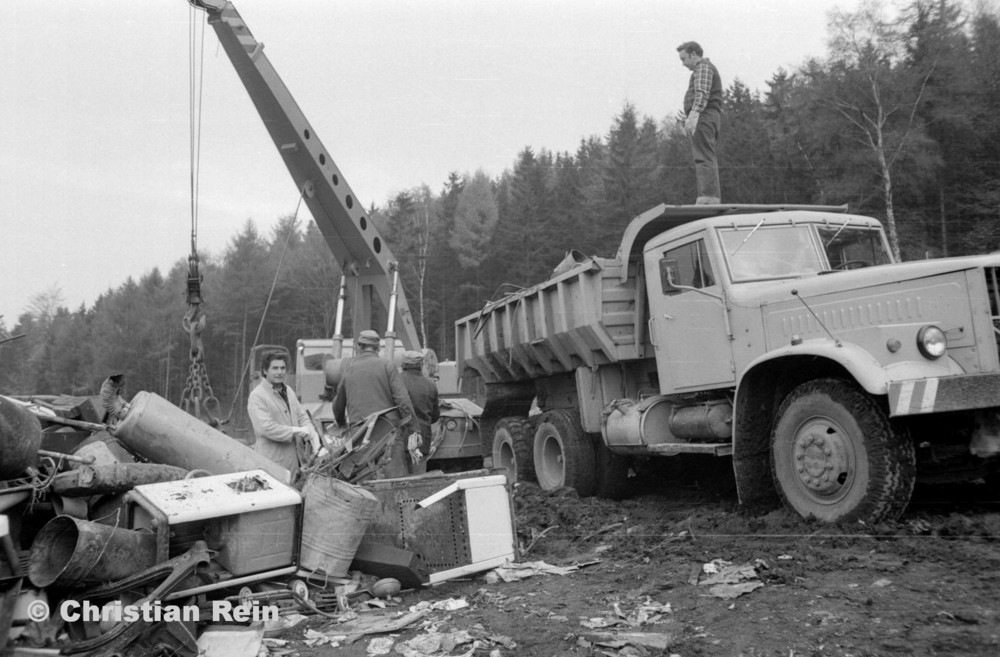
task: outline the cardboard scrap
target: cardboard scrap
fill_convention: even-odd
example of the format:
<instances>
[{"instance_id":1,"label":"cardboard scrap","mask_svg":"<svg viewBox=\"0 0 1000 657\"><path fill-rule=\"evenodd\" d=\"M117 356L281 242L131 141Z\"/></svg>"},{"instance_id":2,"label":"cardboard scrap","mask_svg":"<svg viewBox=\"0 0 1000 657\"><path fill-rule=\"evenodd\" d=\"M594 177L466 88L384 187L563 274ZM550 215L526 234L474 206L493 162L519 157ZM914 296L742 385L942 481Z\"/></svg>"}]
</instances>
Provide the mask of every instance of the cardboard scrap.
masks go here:
<instances>
[{"instance_id":1,"label":"cardboard scrap","mask_svg":"<svg viewBox=\"0 0 1000 657\"><path fill-rule=\"evenodd\" d=\"M757 573L753 566L747 565L736 566L730 565L720 569L706 579L699 581L699 586L712 586L718 584L734 584L748 580L757 579Z\"/></svg>"},{"instance_id":2,"label":"cardboard scrap","mask_svg":"<svg viewBox=\"0 0 1000 657\"><path fill-rule=\"evenodd\" d=\"M580 620L580 625L589 629L602 629L622 625L632 627L639 627L643 625L659 623L664 620L664 615L673 613L670 603L663 604L656 602L650 596L646 596L631 611L627 612L621 608L621 603L615 602L612 606L613 614L609 617L597 617Z\"/></svg>"},{"instance_id":3,"label":"cardboard scrap","mask_svg":"<svg viewBox=\"0 0 1000 657\"><path fill-rule=\"evenodd\" d=\"M511 582L519 581L541 573L557 575L566 575L586 566L600 562L596 560L585 563L562 567L550 565L542 561L520 563L510 562L487 573L486 578L488 583L497 583L498 581Z\"/></svg>"},{"instance_id":4,"label":"cardboard scrap","mask_svg":"<svg viewBox=\"0 0 1000 657\"><path fill-rule=\"evenodd\" d=\"M584 640L593 645L616 649L621 649L627 646L638 646L660 650L666 650L674 640L673 635L662 633L620 633L600 632L587 634Z\"/></svg>"},{"instance_id":5,"label":"cardboard scrap","mask_svg":"<svg viewBox=\"0 0 1000 657\"><path fill-rule=\"evenodd\" d=\"M619 619L610 619L602 617L593 617L595 618L584 619L580 621L580 625L589 629L600 629L617 626L624 623Z\"/></svg>"},{"instance_id":6,"label":"cardboard scrap","mask_svg":"<svg viewBox=\"0 0 1000 657\"><path fill-rule=\"evenodd\" d=\"M702 571L710 576L697 582L697 586L708 586L710 595L724 599L733 599L764 586L758 577L758 568L767 569L767 563L758 559L752 564L733 565L730 561L714 560L703 565Z\"/></svg>"},{"instance_id":7,"label":"cardboard scrap","mask_svg":"<svg viewBox=\"0 0 1000 657\"><path fill-rule=\"evenodd\" d=\"M340 647L341 642L347 639L347 634L324 633L311 629L307 629L304 634L304 643L309 646L329 645L332 647Z\"/></svg>"},{"instance_id":8,"label":"cardboard scrap","mask_svg":"<svg viewBox=\"0 0 1000 657\"><path fill-rule=\"evenodd\" d=\"M247 626L217 625L209 625L197 639L198 654L204 657L241 657L258 654L262 645L264 637L264 625L261 621Z\"/></svg>"},{"instance_id":9,"label":"cardboard scrap","mask_svg":"<svg viewBox=\"0 0 1000 657\"><path fill-rule=\"evenodd\" d=\"M510 637L503 635L491 635L486 638L492 643L501 645L511 651L517 647L517 643Z\"/></svg>"},{"instance_id":10,"label":"cardboard scrap","mask_svg":"<svg viewBox=\"0 0 1000 657\"><path fill-rule=\"evenodd\" d=\"M764 586L763 582L758 580L732 584L720 584L713 586L709 589L709 593L715 597L723 599L732 599L753 591Z\"/></svg>"},{"instance_id":11,"label":"cardboard scrap","mask_svg":"<svg viewBox=\"0 0 1000 657\"><path fill-rule=\"evenodd\" d=\"M423 609L396 616L385 616L381 615L361 616L350 622L331 625L323 635L329 638L330 642L341 641L352 643L367 635L390 633L398 631L416 622L430 614L431 609Z\"/></svg>"},{"instance_id":12,"label":"cardboard scrap","mask_svg":"<svg viewBox=\"0 0 1000 657\"><path fill-rule=\"evenodd\" d=\"M395 641L392 637L376 637L370 641L366 649L367 654L373 656L391 654Z\"/></svg>"},{"instance_id":13,"label":"cardboard scrap","mask_svg":"<svg viewBox=\"0 0 1000 657\"><path fill-rule=\"evenodd\" d=\"M464 598L448 598L450 599L441 600L434 602L422 601L408 608L411 612L422 611L454 611L460 609L469 607L468 601Z\"/></svg>"},{"instance_id":14,"label":"cardboard scrap","mask_svg":"<svg viewBox=\"0 0 1000 657\"><path fill-rule=\"evenodd\" d=\"M395 648L395 652L406 657L437 657L446 655L456 657L471 657L482 644L463 630L449 633L440 634L436 632L430 632L399 644ZM465 651L453 655L452 651L457 647L465 645L469 646Z\"/></svg>"},{"instance_id":15,"label":"cardboard scrap","mask_svg":"<svg viewBox=\"0 0 1000 657\"><path fill-rule=\"evenodd\" d=\"M282 632L293 627L308 619L305 615L297 613L293 613L280 616L277 619L264 621L264 637L272 637Z\"/></svg>"},{"instance_id":16,"label":"cardboard scrap","mask_svg":"<svg viewBox=\"0 0 1000 657\"><path fill-rule=\"evenodd\" d=\"M669 602L664 604L654 601L651 597L646 596L644 601L637 606L633 611L624 617L627 623L632 626L638 626L660 622L665 614L671 614L673 610Z\"/></svg>"}]
</instances>

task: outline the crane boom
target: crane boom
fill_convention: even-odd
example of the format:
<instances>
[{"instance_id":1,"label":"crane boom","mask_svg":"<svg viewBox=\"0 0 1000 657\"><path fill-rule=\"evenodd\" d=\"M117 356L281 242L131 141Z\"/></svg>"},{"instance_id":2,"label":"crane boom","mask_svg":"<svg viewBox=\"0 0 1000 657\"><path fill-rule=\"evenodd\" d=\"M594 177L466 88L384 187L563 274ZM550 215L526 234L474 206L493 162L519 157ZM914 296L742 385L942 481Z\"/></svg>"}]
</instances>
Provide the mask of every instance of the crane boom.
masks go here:
<instances>
[{"instance_id":1,"label":"crane boom","mask_svg":"<svg viewBox=\"0 0 1000 657\"><path fill-rule=\"evenodd\" d=\"M256 40L231 2L224 0L189 0L190 4L207 12L208 20L242 82L338 264L346 274L357 277L361 288L355 307L355 319L367 323L359 328L371 328L372 298L377 297L388 311L395 306L395 318L390 318L390 324L407 349L420 349L420 342L405 297L400 288L392 304L392 278L397 266L396 260L289 91L263 52L264 45Z\"/></svg>"}]
</instances>

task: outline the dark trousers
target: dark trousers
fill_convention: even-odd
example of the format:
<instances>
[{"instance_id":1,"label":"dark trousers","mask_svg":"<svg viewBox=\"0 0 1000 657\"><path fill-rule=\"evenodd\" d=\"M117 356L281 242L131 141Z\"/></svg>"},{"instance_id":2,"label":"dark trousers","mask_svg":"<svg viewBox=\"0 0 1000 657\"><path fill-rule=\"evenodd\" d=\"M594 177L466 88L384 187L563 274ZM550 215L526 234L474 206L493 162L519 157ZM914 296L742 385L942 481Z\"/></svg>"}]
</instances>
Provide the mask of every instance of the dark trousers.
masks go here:
<instances>
[{"instance_id":1,"label":"dark trousers","mask_svg":"<svg viewBox=\"0 0 1000 657\"><path fill-rule=\"evenodd\" d=\"M706 198L721 200L716 149L716 144L720 131L721 115L718 111L707 110L701 113L695 132L691 138L692 152L695 164L697 184L697 195L699 199Z\"/></svg>"}]
</instances>

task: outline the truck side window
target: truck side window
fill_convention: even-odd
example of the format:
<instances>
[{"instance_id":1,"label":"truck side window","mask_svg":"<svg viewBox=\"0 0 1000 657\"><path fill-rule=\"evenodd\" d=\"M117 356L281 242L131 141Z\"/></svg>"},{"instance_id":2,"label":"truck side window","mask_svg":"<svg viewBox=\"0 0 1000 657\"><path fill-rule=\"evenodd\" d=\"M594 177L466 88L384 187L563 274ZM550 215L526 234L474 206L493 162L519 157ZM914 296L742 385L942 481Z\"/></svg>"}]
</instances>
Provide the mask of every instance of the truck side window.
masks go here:
<instances>
[{"instance_id":1,"label":"truck side window","mask_svg":"<svg viewBox=\"0 0 1000 657\"><path fill-rule=\"evenodd\" d=\"M685 286L700 289L715 285L715 278L707 254L703 240L699 240L664 252L663 257L660 261L661 286L663 294L676 294L682 290L673 286Z\"/></svg>"}]
</instances>

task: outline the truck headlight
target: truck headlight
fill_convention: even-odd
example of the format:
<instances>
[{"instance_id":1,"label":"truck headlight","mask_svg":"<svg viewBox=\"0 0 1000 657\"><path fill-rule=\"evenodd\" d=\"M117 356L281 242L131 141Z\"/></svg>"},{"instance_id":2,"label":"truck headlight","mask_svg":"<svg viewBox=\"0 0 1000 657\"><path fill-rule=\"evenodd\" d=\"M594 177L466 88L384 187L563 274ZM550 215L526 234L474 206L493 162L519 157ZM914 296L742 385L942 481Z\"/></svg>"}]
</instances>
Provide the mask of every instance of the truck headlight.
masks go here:
<instances>
[{"instance_id":1,"label":"truck headlight","mask_svg":"<svg viewBox=\"0 0 1000 657\"><path fill-rule=\"evenodd\" d=\"M921 354L930 359L936 359L941 357L946 352L947 342L944 332L938 327L934 325L928 325L923 327L918 331L917 340L917 345Z\"/></svg>"}]
</instances>

